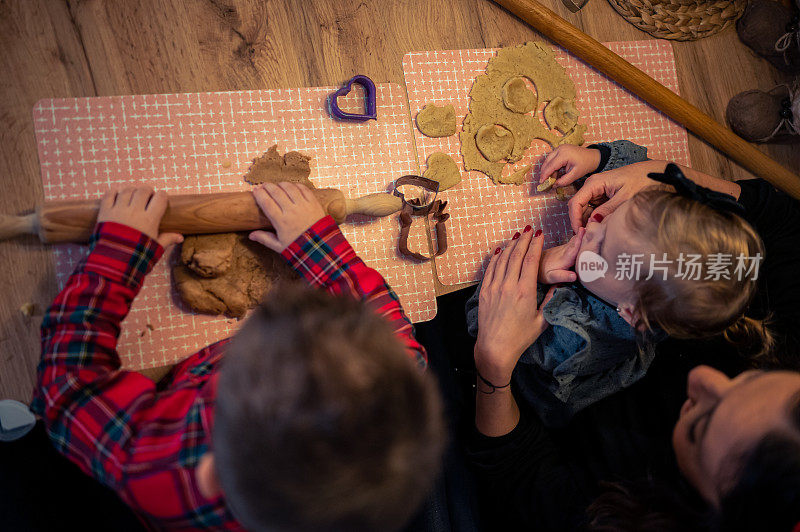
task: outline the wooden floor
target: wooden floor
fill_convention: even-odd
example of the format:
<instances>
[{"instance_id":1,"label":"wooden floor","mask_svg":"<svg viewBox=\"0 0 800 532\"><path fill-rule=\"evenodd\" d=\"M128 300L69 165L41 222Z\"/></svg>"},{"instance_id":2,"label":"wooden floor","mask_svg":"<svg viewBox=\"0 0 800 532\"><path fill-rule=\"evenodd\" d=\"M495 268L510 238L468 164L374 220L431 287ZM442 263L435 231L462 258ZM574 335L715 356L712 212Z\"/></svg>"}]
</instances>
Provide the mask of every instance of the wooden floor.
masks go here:
<instances>
[{"instance_id":1,"label":"wooden floor","mask_svg":"<svg viewBox=\"0 0 800 532\"><path fill-rule=\"evenodd\" d=\"M404 82L400 63L404 53L415 50L497 47L520 43L537 37L531 29L488 0L94 0L0 0L0 180L0 213L20 213L33 208L43 199L31 113L32 106L40 98L231 90L334 85L360 72L378 82ZM0 398L29 399L39 355L39 327L43 310L56 294L52 261L48 248L31 238L0 243ZM743 89L769 89L784 78L743 46L732 28L719 35L696 42L674 44L682 96L721 121L729 98ZM592 0L577 14L568 13L559 0L540 0L599 41L635 40L651 38L624 21L605 0ZM693 165L706 173L735 178L749 175L695 138L689 138ZM799 151L784 145L765 149L788 168L800 168ZM35 315L27 318L19 311L21 304L35 303Z\"/></svg>"}]
</instances>

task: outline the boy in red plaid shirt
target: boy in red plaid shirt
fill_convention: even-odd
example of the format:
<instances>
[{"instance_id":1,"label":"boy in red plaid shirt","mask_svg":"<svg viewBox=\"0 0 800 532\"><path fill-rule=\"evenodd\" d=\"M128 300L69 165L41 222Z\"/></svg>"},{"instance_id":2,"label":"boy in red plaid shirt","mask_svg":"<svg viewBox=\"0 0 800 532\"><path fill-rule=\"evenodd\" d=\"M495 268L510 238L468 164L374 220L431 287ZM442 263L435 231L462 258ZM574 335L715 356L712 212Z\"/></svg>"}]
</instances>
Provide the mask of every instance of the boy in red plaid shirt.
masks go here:
<instances>
[{"instance_id":1,"label":"boy in red plaid shirt","mask_svg":"<svg viewBox=\"0 0 800 532\"><path fill-rule=\"evenodd\" d=\"M396 297L380 275L362 262L308 188L295 184L265 185L254 190L255 198L276 232L254 231L249 237L280 253L312 288L287 287L272 293L233 337L207 347L175 366L159 384L133 371L122 370L116 348L120 325L143 281L167 245L182 241L181 235L157 233L167 202L166 194L145 188L129 189L103 197L88 257L79 265L46 314L42 326L42 354L32 409L42 416L55 447L89 474L116 491L153 529L392 530L402 526L421 501L437 472L445 436L438 391L429 377L422 373L427 357Z\"/></svg>"}]
</instances>

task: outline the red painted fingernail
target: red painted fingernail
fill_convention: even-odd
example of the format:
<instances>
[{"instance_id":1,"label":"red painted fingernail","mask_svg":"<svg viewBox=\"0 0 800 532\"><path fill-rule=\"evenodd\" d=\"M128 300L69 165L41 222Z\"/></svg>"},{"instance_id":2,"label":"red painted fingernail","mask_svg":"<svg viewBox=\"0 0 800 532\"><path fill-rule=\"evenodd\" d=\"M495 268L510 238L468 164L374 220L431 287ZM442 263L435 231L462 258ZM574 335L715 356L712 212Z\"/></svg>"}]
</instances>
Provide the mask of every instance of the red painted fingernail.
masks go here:
<instances>
[{"instance_id":1,"label":"red painted fingernail","mask_svg":"<svg viewBox=\"0 0 800 532\"><path fill-rule=\"evenodd\" d=\"M496 255L500 253L501 252L501 248L497 247L494 253Z\"/></svg>"},{"instance_id":2,"label":"red painted fingernail","mask_svg":"<svg viewBox=\"0 0 800 532\"><path fill-rule=\"evenodd\" d=\"M601 214L597 213L592 216L592 217L595 221L599 223L600 221L601 223L604 218L605 217Z\"/></svg>"},{"instance_id":3,"label":"red painted fingernail","mask_svg":"<svg viewBox=\"0 0 800 532\"><path fill-rule=\"evenodd\" d=\"M572 235L575 236L576 236L576 232L574 231L572 231Z\"/></svg>"},{"instance_id":4,"label":"red painted fingernail","mask_svg":"<svg viewBox=\"0 0 800 532\"><path fill-rule=\"evenodd\" d=\"M532 228L531 225L526 225L523 232L527 233L527 232L531 231Z\"/></svg>"},{"instance_id":5,"label":"red painted fingernail","mask_svg":"<svg viewBox=\"0 0 800 532\"><path fill-rule=\"evenodd\" d=\"M512 240L515 240L519 238L521 233L517 232L513 235Z\"/></svg>"},{"instance_id":6,"label":"red painted fingernail","mask_svg":"<svg viewBox=\"0 0 800 532\"><path fill-rule=\"evenodd\" d=\"M542 231L543 230L539 229L535 232L535 237L538 237L542 235Z\"/></svg>"}]
</instances>

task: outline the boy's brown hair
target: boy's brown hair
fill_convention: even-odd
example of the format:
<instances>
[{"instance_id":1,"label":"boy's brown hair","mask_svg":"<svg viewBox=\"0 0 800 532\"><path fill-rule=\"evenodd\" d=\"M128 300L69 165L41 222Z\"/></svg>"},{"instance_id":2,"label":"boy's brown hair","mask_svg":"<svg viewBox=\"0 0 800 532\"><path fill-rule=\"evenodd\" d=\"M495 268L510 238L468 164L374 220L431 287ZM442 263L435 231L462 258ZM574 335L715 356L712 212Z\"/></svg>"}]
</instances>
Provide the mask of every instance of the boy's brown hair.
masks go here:
<instances>
[{"instance_id":1,"label":"boy's brown hair","mask_svg":"<svg viewBox=\"0 0 800 532\"><path fill-rule=\"evenodd\" d=\"M715 209L662 188L654 187L640 192L631 199L632 207L628 213L628 222L643 242L647 242L656 253L656 259L664 252L671 261L666 282L660 274L654 274L650 280L640 279L635 286L636 297L635 308L640 322L648 328L656 325L672 336L680 338L699 338L721 333L729 340L743 348L754 357L765 356L772 344L772 337L763 321L747 317L744 312L756 293L758 283L749 277L741 280L732 271L729 279L705 279L705 270L699 280L682 279L677 276L676 256L692 254L700 255L704 261L713 254L722 254L732 257L732 267L736 266L738 256L749 258L759 256L763 264L764 250L760 237L744 219L732 213Z\"/></svg>"},{"instance_id":2,"label":"boy's brown hair","mask_svg":"<svg viewBox=\"0 0 800 532\"><path fill-rule=\"evenodd\" d=\"M414 364L386 321L358 300L295 285L276 288L233 338L220 371L212 439L216 471L227 503L236 517L249 530L392 530L401 527L419 506L438 473L446 436L439 393L433 379Z\"/></svg>"}]
</instances>

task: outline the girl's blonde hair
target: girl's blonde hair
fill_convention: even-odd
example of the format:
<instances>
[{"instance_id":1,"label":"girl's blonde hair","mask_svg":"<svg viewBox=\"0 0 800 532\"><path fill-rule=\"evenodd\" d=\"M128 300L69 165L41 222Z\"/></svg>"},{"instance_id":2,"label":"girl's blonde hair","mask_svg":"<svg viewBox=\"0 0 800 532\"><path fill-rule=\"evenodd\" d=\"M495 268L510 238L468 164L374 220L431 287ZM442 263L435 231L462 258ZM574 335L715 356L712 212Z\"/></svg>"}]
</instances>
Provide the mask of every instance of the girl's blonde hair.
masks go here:
<instances>
[{"instance_id":1,"label":"girl's blonde hair","mask_svg":"<svg viewBox=\"0 0 800 532\"><path fill-rule=\"evenodd\" d=\"M642 241L649 243L658 261L665 252L668 260L666 281L660 272L641 276L634 288L636 296L634 303L638 321L648 329L658 326L670 335L679 338L700 338L722 333L729 340L757 357L768 353L774 341L763 321L747 317L743 314L756 293L757 285L751 272L740 279L735 269L738 257L746 257L748 267L752 258L757 257L763 262L764 250L760 237L744 219L728 211L720 211L670 191L654 187L640 192L631 199L632 205L627 214L629 226ZM704 267L698 280L678 277L678 256L700 255L703 266L712 255L720 254L731 259L728 278L707 279L707 272Z\"/></svg>"}]
</instances>

